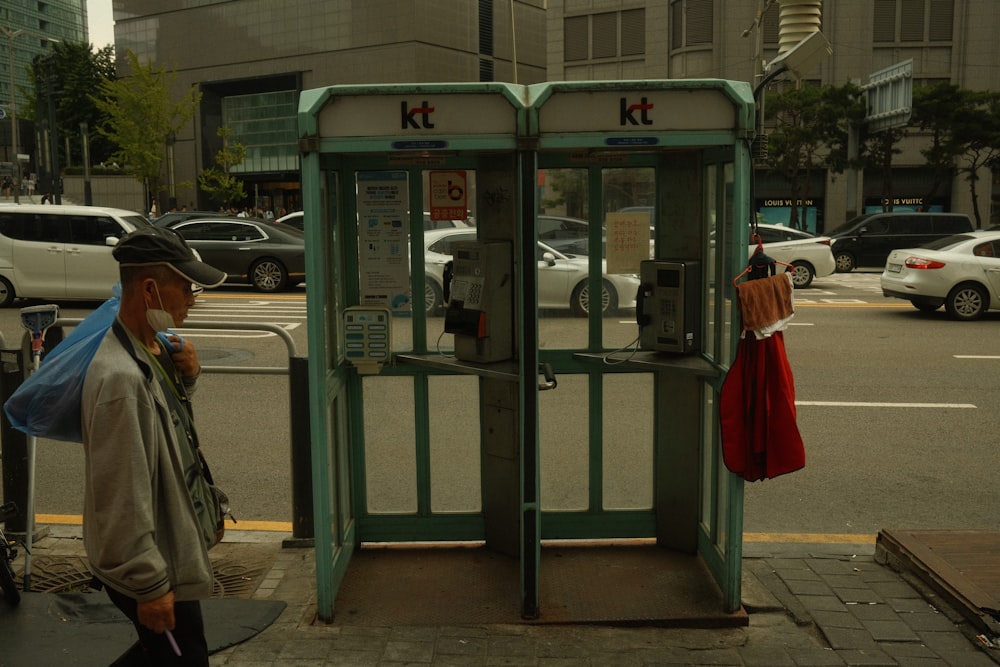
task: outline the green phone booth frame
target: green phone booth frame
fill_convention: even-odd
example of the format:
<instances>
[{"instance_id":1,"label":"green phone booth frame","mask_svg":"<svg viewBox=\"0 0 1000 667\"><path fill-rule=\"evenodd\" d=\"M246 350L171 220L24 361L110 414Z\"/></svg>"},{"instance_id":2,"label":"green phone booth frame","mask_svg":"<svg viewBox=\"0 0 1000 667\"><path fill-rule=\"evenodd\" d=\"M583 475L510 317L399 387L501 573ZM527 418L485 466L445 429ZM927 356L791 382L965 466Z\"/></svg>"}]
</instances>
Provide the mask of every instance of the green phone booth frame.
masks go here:
<instances>
[{"instance_id":1,"label":"green phone booth frame","mask_svg":"<svg viewBox=\"0 0 1000 667\"><path fill-rule=\"evenodd\" d=\"M537 286L532 272L515 272L516 359L498 364L449 364L431 359L420 326L414 326L414 353L396 355L397 364L382 373L458 372L479 376L481 396L511 382L517 388L509 431L516 439L516 471L491 482L484 467L484 508L490 506L491 487L503 488L496 503L512 516L501 517L500 534L513 531L516 544L500 550L520 556L521 615L530 619L539 613L539 566L542 538L656 537L658 545L701 555L721 589L726 612L740 609L743 484L722 466L718 446L717 396L737 342L738 324L730 279L745 265L749 223L750 144L755 110L749 85L718 80L544 83L529 87L506 84L408 84L330 87L301 93L299 123L307 251L310 402L318 617L332 621L334 601L353 552L362 542L489 539L496 517L435 516L428 509L426 479L417 480L420 510L415 517L369 518L364 511L362 379L345 359L339 327L344 310L358 301L357 213L347 177L356 171L419 166L421 154L449 168L484 168L477 155L490 155L489 163L515 196L501 216L510 220L498 236L513 243L516 265L534 266L538 207L536 187L538 168L609 151L657 169L656 257L708 257L713 240L719 250L702 288L703 353L673 360L644 351L617 372L647 372L655 377L655 506L647 516L594 512L574 516L543 513L539 496L538 365L551 360L558 372L587 373L600 380L600 337L592 334L587 348L548 358L538 350ZM621 120L618 98L644 94L666 112L656 127L564 125L551 121L565 102L606 98L615 105L614 118ZM400 103L422 95L481 111L432 123L400 121ZM422 247L410 249L412 284L423 285ZM694 188L702 195L677 212L679 187ZM598 426L591 424L592 460L600 457ZM688 222L675 229L665 223L670 208ZM419 178L408 183L413 202L421 199ZM591 294L599 291L600 270L591 269ZM600 398L591 391L591 412L600 412ZM708 239L709 210L715 226L715 240ZM417 438L417 456L426 457L426 443ZM417 472L426 478L429 464L421 458ZM599 313L590 312L591 331L599 324ZM599 243L599 225L593 225L591 242ZM426 424L427 416L417 407L417 422ZM597 193L590 210L603 210ZM419 207L410 214L411 227L421 214ZM418 325L424 314L413 312Z\"/></svg>"},{"instance_id":2,"label":"green phone booth frame","mask_svg":"<svg viewBox=\"0 0 1000 667\"><path fill-rule=\"evenodd\" d=\"M538 168L587 168L589 179L590 247L600 247L605 208L599 174L605 165L655 168L655 259L684 258L699 260L703 268L700 353L688 356L641 352L616 366L619 372L652 373L654 399L653 512L600 512L600 468L606 464L601 446L602 391L591 389L590 426L591 512L542 512L542 539L625 536L620 530L631 530L630 535L653 536L660 547L701 555L722 590L726 611L740 608L743 508L743 480L727 471L721 460L718 430L717 399L740 332L731 279L746 265L750 218L750 146L755 130L755 107L748 83L710 79L541 83L530 87L529 124L537 137ZM589 350L576 352L568 360L564 351L546 350L540 357L559 373L587 373L594 385L608 372L606 346L601 343L600 313L592 309ZM599 293L600 256L592 252L591 294Z\"/></svg>"}]
</instances>

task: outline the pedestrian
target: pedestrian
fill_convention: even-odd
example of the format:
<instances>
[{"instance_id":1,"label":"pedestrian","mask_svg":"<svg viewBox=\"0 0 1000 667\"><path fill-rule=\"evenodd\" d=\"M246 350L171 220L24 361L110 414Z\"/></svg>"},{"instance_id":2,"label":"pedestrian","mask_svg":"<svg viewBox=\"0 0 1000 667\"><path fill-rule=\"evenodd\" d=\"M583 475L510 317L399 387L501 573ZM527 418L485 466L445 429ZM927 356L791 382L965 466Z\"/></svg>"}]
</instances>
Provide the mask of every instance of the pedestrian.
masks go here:
<instances>
[{"instance_id":1,"label":"pedestrian","mask_svg":"<svg viewBox=\"0 0 1000 667\"><path fill-rule=\"evenodd\" d=\"M122 289L119 313L89 365L84 383L81 409L85 458L84 545L97 586L105 588L110 599L133 623L139 640L113 664L209 665L200 601L213 593L213 574L208 552L223 536L223 514L228 512L228 499L216 490L199 445L190 402L201 369L194 344L173 334L157 334L182 325L195 301L195 285L214 288L225 280L226 274L200 261L183 239L173 230L149 226L124 235L112 252L119 264Z\"/></svg>"}]
</instances>

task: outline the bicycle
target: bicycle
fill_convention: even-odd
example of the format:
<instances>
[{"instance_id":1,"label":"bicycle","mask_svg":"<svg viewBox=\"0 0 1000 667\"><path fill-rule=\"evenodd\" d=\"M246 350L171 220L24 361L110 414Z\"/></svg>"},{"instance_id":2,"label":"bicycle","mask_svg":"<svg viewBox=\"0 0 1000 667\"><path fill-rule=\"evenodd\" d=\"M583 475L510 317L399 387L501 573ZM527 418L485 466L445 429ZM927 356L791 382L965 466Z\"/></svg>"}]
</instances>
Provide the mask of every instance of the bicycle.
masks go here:
<instances>
[{"instance_id":1,"label":"bicycle","mask_svg":"<svg viewBox=\"0 0 1000 667\"><path fill-rule=\"evenodd\" d=\"M16 584L13 566L13 562L18 553L15 543L7 538L0 528L0 588L6 601L12 606L17 606L20 601L20 592ZM14 502L9 502L0 506L0 525L18 515L17 507Z\"/></svg>"}]
</instances>

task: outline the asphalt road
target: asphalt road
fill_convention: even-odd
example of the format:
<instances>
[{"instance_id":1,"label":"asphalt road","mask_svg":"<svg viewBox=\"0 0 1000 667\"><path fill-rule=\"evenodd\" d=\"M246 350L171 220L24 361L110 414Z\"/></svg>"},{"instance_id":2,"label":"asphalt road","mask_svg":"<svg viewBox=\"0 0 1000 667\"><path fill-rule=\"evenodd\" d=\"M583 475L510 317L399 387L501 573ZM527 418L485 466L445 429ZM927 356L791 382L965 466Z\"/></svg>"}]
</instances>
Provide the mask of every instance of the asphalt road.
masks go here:
<instances>
[{"instance_id":1,"label":"asphalt road","mask_svg":"<svg viewBox=\"0 0 1000 667\"><path fill-rule=\"evenodd\" d=\"M876 274L853 273L815 281L814 288L796 293L797 314L785 340L796 383L799 427L807 447L806 469L745 487L745 531L757 533L873 534L882 528L1000 528L1000 502L996 493L1000 423L1000 315L992 314L977 323L952 322L941 312L926 317L902 302L882 298ZM215 476L231 496L237 520L290 522L291 518L288 381L283 375L204 375L195 402L200 435ZM197 320L275 322L289 330L295 340L298 354L306 354L304 292L271 298L227 287L203 298L189 322L188 339L199 348L205 364L283 366L289 354L281 339L268 333L196 330ZM40 440L38 447L35 508L39 514L79 515L82 495L80 445ZM564 450L543 455L543 500L570 508L581 498L574 471L580 460L579 450ZM438 451L434 458L453 491L435 491L435 507L456 508L477 500L467 459ZM570 378L549 396L543 417L543 439L555 432L563 442L578 442L582 426L559 405L575 394ZM642 421L627 412L648 410L648 403L608 392L618 428L636 430L631 440L643 438ZM399 496L376 499L386 507L408 502L405 474L372 473L373 486L394 490ZM643 485L609 479L610 497L627 502L646 493ZM0 328L10 347L22 333L15 309L0 312ZM461 446L472 440L441 419L435 424L432 409L432 429ZM607 323L616 340L629 341L634 328L625 317ZM623 448L617 455L638 467L621 466L626 477L641 469L641 458ZM62 317L82 317L93 304L64 304ZM394 461L402 449L382 448L383 461ZM571 318L552 318L553 327L573 327ZM454 396L465 390L459 382Z\"/></svg>"}]
</instances>

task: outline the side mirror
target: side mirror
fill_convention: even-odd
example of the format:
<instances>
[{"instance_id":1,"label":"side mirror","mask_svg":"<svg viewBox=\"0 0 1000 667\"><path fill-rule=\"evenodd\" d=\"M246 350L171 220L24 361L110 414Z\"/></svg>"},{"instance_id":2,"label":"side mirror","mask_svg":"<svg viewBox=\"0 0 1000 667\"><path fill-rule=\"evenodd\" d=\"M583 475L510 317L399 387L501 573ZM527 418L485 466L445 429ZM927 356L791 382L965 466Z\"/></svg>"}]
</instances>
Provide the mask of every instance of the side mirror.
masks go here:
<instances>
[{"instance_id":1,"label":"side mirror","mask_svg":"<svg viewBox=\"0 0 1000 667\"><path fill-rule=\"evenodd\" d=\"M542 257L542 260L549 266L555 266L556 262L555 256L550 252L545 252Z\"/></svg>"}]
</instances>

